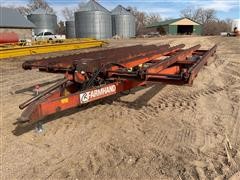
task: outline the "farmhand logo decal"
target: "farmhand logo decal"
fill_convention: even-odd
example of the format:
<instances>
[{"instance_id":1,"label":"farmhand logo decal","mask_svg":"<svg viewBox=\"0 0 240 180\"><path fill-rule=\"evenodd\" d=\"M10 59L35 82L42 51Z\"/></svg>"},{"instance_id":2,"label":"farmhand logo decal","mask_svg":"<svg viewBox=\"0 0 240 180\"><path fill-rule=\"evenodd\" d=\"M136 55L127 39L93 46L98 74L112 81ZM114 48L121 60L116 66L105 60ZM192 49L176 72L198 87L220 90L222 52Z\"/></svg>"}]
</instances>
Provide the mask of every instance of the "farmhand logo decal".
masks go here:
<instances>
[{"instance_id":1,"label":"farmhand logo decal","mask_svg":"<svg viewBox=\"0 0 240 180\"><path fill-rule=\"evenodd\" d=\"M95 100L105 97L115 94L116 94L116 85L109 85L98 89L96 89L82 93L80 95L80 102L81 104L90 102L94 100Z\"/></svg>"}]
</instances>

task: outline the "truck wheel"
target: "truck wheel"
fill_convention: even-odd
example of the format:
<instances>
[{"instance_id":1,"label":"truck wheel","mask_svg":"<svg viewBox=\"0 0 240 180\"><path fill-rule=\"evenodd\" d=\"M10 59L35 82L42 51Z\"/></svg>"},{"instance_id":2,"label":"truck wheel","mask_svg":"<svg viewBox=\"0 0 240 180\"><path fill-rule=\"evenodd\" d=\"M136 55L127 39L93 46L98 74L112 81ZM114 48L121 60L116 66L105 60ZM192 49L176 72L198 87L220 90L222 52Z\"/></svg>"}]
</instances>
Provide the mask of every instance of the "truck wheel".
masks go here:
<instances>
[{"instance_id":1,"label":"truck wheel","mask_svg":"<svg viewBox=\"0 0 240 180\"><path fill-rule=\"evenodd\" d=\"M49 41L52 41L54 39L50 38L49 37Z\"/></svg>"}]
</instances>

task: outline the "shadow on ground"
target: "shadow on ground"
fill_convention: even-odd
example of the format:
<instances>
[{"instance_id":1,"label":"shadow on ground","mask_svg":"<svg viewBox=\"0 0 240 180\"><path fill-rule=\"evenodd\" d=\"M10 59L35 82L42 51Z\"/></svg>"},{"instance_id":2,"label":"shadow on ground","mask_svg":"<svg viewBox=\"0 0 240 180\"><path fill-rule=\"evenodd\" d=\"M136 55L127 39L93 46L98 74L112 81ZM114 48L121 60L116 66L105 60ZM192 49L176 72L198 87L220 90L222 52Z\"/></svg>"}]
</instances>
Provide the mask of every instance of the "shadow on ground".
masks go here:
<instances>
[{"instance_id":1,"label":"shadow on ground","mask_svg":"<svg viewBox=\"0 0 240 180\"><path fill-rule=\"evenodd\" d=\"M148 102L160 91L166 86L162 84L158 85L151 85L151 88L148 90L142 95L132 102L129 102L120 100L121 97L130 94L135 93L139 91L144 89L146 87L138 87L130 91L123 92L113 96L102 99L95 102L92 102L88 104L80 106L76 108L71 109L59 112L52 115L48 116L40 121L42 125L49 122L53 121L65 116L69 116L75 113L83 111L94 106L96 106L99 104L103 104L101 105L107 104L111 105L114 102L119 102L124 104L129 108L133 108L137 110L138 110L147 105ZM18 126L11 132L15 135L19 136L32 130L36 128L36 123L28 124L24 125L20 124L20 126L17 122L13 124ZM30 87L21 91L22 93L27 89L32 88Z\"/></svg>"}]
</instances>

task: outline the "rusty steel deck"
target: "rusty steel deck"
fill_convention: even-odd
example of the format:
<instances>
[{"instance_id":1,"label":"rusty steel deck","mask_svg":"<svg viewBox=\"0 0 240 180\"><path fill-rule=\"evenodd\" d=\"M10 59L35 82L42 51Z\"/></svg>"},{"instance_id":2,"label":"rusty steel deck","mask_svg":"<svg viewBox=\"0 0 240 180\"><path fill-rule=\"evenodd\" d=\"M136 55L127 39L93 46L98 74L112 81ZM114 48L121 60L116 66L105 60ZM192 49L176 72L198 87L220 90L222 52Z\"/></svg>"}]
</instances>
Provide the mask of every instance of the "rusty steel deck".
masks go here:
<instances>
[{"instance_id":1,"label":"rusty steel deck","mask_svg":"<svg viewBox=\"0 0 240 180\"><path fill-rule=\"evenodd\" d=\"M37 68L42 71L54 73L63 73L65 78L37 96L30 99L19 106L22 109L26 108L19 119L20 123L36 122L49 115L87 103L127 90L131 89L138 86L146 85L148 82L155 83L161 82L171 84L182 85L186 84L191 86L198 73L204 65L207 65L208 59L215 54L217 45L208 50L200 50L200 44L183 50L184 44L180 44L172 47L168 45L146 45L148 46L139 45L109 49L62 57L50 58L45 60L27 61L21 66L26 70Z\"/></svg>"}]
</instances>

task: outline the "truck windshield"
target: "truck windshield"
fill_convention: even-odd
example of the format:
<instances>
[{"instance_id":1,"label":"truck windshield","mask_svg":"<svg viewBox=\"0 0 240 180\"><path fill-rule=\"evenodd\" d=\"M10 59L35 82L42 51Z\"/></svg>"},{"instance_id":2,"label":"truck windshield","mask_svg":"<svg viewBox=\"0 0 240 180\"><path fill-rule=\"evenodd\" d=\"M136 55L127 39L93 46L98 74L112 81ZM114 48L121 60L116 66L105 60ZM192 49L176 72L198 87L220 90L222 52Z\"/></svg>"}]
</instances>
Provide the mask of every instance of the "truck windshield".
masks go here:
<instances>
[{"instance_id":1,"label":"truck windshield","mask_svg":"<svg viewBox=\"0 0 240 180\"><path fill-rule=\"evenodd\" d=\"M42 33L40 33L36 36L42 36L43 35L43 31Z\"/></svg>"},{"instance_id":2,"label":"truck windshield","mask_svg":"<svg viewBox=\"0 0 240 180\"><path fill-rule=\"evenodd\" d=\"M50 32L45 32L44 35L54 35Z\"/></svg>"}]
</instances>

